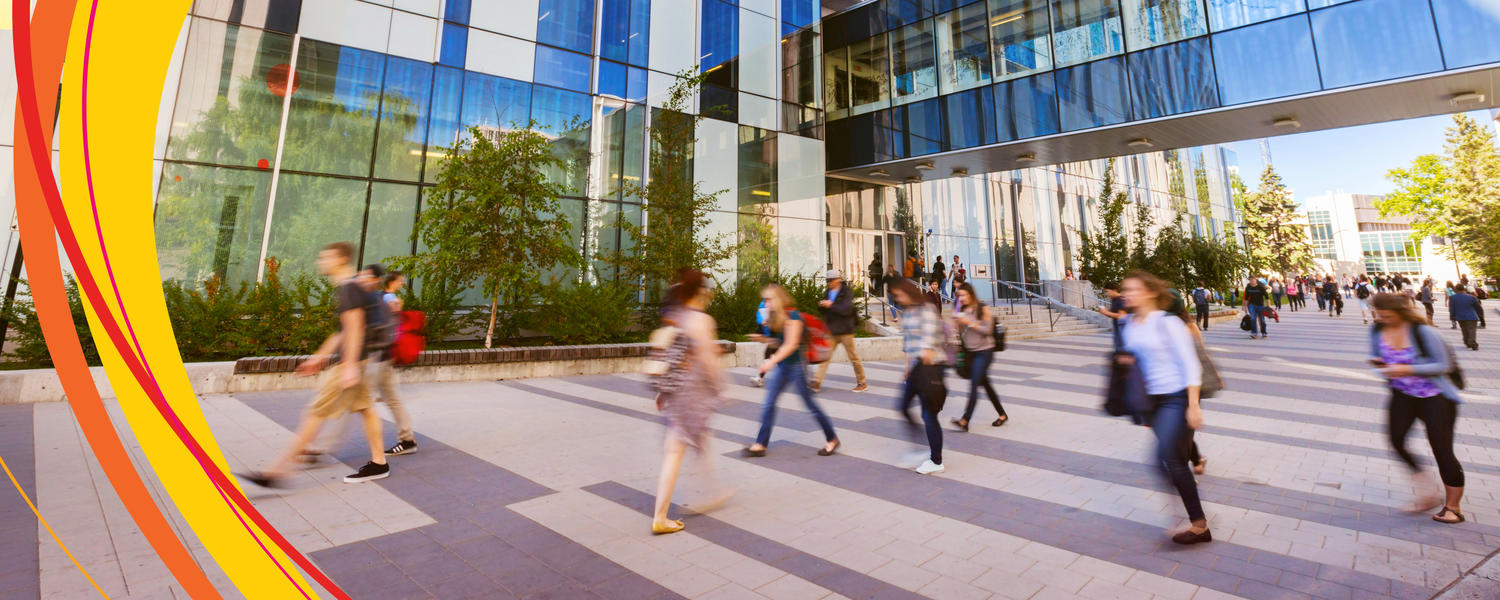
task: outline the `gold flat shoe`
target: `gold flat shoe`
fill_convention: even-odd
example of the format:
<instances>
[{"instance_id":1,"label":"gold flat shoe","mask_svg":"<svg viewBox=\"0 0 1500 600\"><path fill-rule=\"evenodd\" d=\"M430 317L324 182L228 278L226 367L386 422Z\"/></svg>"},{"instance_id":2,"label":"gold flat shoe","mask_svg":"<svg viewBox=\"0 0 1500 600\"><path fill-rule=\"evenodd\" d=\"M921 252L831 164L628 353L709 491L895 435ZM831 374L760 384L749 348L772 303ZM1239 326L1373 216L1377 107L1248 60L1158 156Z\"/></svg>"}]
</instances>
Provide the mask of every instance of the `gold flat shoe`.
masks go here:
<instances>
[{"instance_id":1,"label":"gold flat shoe","mask_svg":"<svg viewBox=\"0 0 1500 600\"><path fill-rule=\"evenodd\" d=\"M684 523L680 520L673 520L664 525L652 524L652 531L653 535L660 535L674 533L683 530L685 527Z\"/></svg>"}]
</instances>

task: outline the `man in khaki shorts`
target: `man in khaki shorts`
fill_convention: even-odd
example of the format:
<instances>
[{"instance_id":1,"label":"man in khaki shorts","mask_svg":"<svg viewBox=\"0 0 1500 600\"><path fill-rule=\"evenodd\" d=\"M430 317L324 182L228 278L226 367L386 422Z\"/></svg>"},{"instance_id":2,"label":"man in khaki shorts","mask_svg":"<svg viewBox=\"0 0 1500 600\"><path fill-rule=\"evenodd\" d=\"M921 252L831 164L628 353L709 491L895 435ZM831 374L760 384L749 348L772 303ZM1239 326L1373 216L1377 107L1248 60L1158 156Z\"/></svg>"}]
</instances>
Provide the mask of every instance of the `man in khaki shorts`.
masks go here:
<instances>
[{"instance_id":1,"label":"man in khaki shorts","mask_svg":"<svg viewBox=\"0 0 1500 600\"><path fill-rule=\"evenodd\" d=\"M348 242L334 242L320 251L317 260L317 269L337 286L335 297L340 329L326 340L311 357L297 367L297 375L308 376L321 373L317 394L304 415L291 443L265 470L241 475L243 479L264 487L277 487L282 481L288 467L308 446L326 420L350 413L361 413L372 459L355 473L345 477L344 482L354 483L384 478L389 474L382 447L381 421L375 413L364 375L371 349L367 344L367 327L383 325L370 322L380 314L372 309L372 302L379 302L357 280L353 265L354 249ZM331 361L333 368L324 369Z\"/></svg>"}]
</instances>

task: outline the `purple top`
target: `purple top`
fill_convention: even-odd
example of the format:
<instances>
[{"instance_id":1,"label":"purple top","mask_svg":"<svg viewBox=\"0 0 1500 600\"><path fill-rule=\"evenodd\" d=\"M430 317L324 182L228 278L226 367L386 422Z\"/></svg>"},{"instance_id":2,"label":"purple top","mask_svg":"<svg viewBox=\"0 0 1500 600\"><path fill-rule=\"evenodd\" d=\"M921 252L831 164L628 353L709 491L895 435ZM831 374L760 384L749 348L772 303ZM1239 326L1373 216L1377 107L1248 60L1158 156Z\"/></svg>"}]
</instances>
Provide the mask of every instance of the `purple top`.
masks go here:
<instances>
[{"instance_id":1,"label":"purple top","mask_svg":"<svg viewBox=\"0 0 1500 600\"><path fill-rule=\"evenodd\" d=\"M1389 383L1394 389L1414 398L1427 398L1442 395L1442 390L1429 379L1421 376L1406 376L1390 379ZM1416 354L1414 346L1399 350L1392 349L1383 339L1379 341L1380 357L1387 365L1404 364L1412 364Z\"/></svg>"}]
</instances>

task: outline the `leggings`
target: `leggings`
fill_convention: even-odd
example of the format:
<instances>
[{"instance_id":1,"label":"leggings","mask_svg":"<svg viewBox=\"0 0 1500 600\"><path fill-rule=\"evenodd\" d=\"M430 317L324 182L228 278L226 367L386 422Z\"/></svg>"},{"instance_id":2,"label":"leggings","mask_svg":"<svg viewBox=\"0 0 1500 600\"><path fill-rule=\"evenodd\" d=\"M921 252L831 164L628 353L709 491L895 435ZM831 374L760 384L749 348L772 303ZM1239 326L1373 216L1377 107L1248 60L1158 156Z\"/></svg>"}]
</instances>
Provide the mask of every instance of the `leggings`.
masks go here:
<instances>
[{"instance_id":1,"label":"leggings","mask_svg":"<svg viewBox=\"0 0 1500 600\"><path fill-rule=\"evenodd\" d=\"M1453 451L1454 426L1456 421L1457 403L1441 395L1424 398L1417 398L1393 389L1389 405L1389 432L1391 443L1398 457L1415 472L1420 470L1413 456L1406 448L1406 438L1415 420L1419 419L1424 423L1430 445L1437 463L1440 476L1445 486L1459 488L1464 487L1464 472Z\"/></svg>"},{"instance_id":2,"label":"leggings","mask_svg":"<svg viewBox=\"0 0 1500 600\"><path fill-rule=\"evenodd\" d=\"M1156 407L1148 420L1152 431L1157 438L1156 459L1163 473L1181 496L1190 520L1195 521L1204 520L1205 516L1194 477L1188 465L1187 451L1190 446L1192 430L1187 425L1185 414L1188 403L1186 389L1171 394L1151 395L1150 399Z\"/></svg>"},{"instance_id":3,"label":"leggings","mask_svg":"<svg viewBox=\"0 0 1500 600\"><path fill-rule=\"evenodd\" d=\"M922 407L921 401L917 402L921 415L922 425L918 426L909 411L913 401L919 397L919 390L912 380L915 373L915 360L908 365L909 374L903 385L902 394L895 407L908 424L908 434L914 443L920 444L925 430L925 438L929 446L931 462L941 465L943 441L942 430L938 422L937 414Z\"/></svg>"},{"instance_id":4,"label":"leggings","mask_svg":"<svg viewBox=\"0 0 1500 600\"><path fill-rule=\"evenodd\" d=\"M994 350L976 351L971 361L971 372L968 377L971 383L968 398L962 420L966 422L970 420L975 410L978 398L979 389L983 387L998 416L1006 416L1006 413L994 389L989 376L989 370L994 357Z\"/></svg>"}]
</instances>

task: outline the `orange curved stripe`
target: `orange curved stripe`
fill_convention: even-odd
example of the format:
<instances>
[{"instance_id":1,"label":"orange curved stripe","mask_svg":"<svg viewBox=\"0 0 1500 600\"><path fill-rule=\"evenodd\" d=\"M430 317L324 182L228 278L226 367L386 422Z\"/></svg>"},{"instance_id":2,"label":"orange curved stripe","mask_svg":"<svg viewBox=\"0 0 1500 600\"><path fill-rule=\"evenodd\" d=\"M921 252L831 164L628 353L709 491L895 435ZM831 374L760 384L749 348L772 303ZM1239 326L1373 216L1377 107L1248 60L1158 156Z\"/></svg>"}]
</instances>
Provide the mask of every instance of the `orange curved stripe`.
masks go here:
<instances>
[{"instance_id":1,"label":"orange curved stripe","mask_svg":"<svg viewBox=\"0 0 1500 600\"><path fill-rule=\"evenodd\" d=\"M135 469L103 405L86 362L66 298L51 215L42 203L42 184L23 151L15 152L16 208L29 285L48 348L74 414L92 450L124 506L164 564L192 598L222 598L166 520ZM59 81L76 0L55 0L36 4L31 23L33 32L32 67L36 75L33 89L18 89L18 94L31 96L41 115L55 114ZM17 150L33 143L50 148L51 129L45 131L41 140L30 140L17 109L15 133Z\"/></svg>"},{"instance_id":2,"label":"orange curved stripe","mask_svg":"<svg viewBox=\"0 0 1500 600\"><path fill-rule=\"evenodd\" d=\"M108 600L109 597L76 558L50 526L21 486L2 457L0 457L0 464L13 485L36 516L38 520L47 530L58 546L72 561L77 568L95 588L101 596Z\"/></svg>"}]
</instances>

